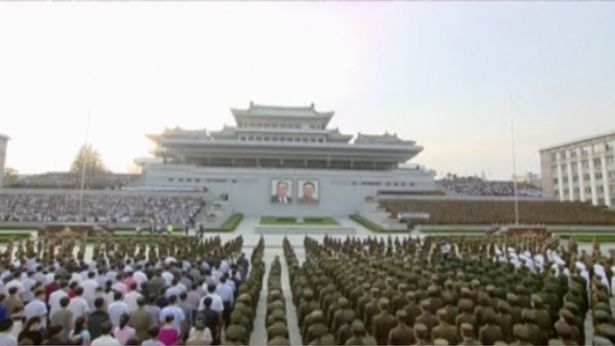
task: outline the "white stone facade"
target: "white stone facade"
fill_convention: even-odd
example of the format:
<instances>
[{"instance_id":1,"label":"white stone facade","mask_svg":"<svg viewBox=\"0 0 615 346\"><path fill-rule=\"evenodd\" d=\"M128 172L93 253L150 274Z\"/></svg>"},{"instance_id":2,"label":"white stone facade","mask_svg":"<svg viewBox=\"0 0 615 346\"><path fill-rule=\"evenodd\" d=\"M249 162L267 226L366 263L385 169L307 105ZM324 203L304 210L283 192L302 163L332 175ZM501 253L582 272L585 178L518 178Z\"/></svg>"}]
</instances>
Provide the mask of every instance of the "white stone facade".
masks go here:
<instances>
[{"instance_id":1,"label":"white stone facade","mask_svg":"<svg viewBox=\"0 0 615 346\"><path fill-rule=\"evenodd\" d=\"M6 156L7 148L9 137L8 137L4 135L0 134L0 187L2 187L3 182L4 178L5 168Z\"/></svg>"},{"instance_id":2,"label":"white stone facade","mask_svg":"<svg viewBox=\"0 0 615 346\"><path fill-rule=\"evenodd\" d=\"M579 140L541 150L541 166L544 191L552 193L561 201L587 201L595 205L607 206L611 208L615 207L615 132L603 135Z\"/></svg>"}]
</instances>

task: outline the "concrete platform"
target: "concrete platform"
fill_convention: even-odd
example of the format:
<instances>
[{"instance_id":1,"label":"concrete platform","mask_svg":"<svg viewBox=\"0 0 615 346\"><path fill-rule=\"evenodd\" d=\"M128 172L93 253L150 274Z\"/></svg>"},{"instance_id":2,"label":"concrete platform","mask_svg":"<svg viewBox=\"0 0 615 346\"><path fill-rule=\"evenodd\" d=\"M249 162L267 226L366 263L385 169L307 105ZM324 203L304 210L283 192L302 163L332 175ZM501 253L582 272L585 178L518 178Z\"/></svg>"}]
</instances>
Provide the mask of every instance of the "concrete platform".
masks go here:
<instances>
[{"instance_id":1,"label":"concrete platform","mask_svg":"<svg viewBox=\"0 0 615 346\"><path fill-rule=\"evenodd\" d=\"M353 235L357 233L356 229L354 227L336 226L313 226L291 225L276 226L274 225L260 225L255 227L255 234L272 235L343 235Z\"/></svg>"}]
</instances>

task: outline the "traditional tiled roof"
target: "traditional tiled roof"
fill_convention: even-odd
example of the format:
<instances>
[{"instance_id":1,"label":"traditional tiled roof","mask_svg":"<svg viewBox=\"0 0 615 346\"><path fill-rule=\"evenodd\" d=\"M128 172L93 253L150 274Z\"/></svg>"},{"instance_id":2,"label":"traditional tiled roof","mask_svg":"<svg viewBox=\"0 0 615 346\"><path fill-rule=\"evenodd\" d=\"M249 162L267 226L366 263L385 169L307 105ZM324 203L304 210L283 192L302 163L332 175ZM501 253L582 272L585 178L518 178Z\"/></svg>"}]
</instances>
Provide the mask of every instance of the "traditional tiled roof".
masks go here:
<instances>
[{"instance_id":1,"label":"traditional tiled roof","mask_svg":"<svg viewBox=\"0 0 615 346\"><path fill-rule=\"evenodd\" d=\"M231 110L234 116L253 116L276 117L319 117L328 118L332 117L334 113L333 111L327 112L320 112L316 111L314 104L307 106L300 106L296 107L288 106L281 106L259 105L250 102L250 107L247 109L238 109L232 108Z\"/></svg>"}]
</instances>

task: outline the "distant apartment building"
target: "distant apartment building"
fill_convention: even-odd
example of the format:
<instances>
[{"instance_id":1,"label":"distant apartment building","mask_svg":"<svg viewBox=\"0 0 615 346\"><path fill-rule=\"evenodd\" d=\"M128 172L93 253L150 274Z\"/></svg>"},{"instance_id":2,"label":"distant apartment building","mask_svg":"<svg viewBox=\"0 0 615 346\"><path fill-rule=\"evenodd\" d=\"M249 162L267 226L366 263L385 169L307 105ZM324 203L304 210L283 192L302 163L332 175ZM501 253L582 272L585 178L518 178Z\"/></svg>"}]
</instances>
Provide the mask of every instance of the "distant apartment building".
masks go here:
<instances>
[{"instance_id":1,"label":"distant apartment building","mask_svg":"<svg viewBox=\"0 0 615 346\"><path fill-rule=\"evenodd\" d=\"M607 134L582 139L550 147L540 150L543 191L553 193L560 201L587 201L595 205L605 205L611 208L615 207L615 131Z\"/></svg>"}]
</instances>

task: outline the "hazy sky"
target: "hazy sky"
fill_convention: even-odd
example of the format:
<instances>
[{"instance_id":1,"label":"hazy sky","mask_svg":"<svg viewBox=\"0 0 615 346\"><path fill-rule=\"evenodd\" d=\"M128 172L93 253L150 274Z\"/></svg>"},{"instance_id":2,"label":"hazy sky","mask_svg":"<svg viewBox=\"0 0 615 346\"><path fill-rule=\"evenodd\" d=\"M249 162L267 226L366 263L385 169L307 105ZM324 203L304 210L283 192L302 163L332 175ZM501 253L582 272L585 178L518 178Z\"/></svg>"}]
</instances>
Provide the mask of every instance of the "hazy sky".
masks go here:
<instances>
[{"instance_id":1,"label":"hazy sky","mask_svg":"<svg viewBox=\"0 0 615 346\"><path fill-rule=\"evenodd\" d=\"M0 2L0 132L11 136L6 164L22 173L65 170L85 138L87 113L91 109L90 143L100 151L106 164L115 171L127 171L133 158L147 156L152 146L144 134L176 126L216 130L233 121L229 107L245 108L250 100L264 104L307 105L313 101L318 109L337 112L330 125L348 133L382 133L387 130L425 146L425 150L413 160L443 173L474 174L483 171L491 178L509 178L512 172L510 130L511 108L515 118L518 172L539 171L539 149L560 142L615 129L615 3L555 2L358 2L188 3L168 2L122 3Z\"/></svg>"}]
</instances>

